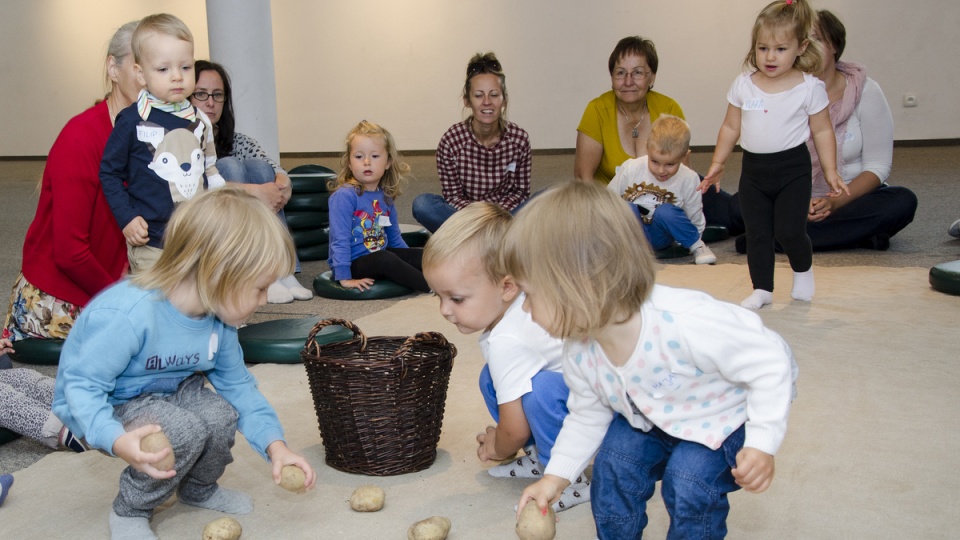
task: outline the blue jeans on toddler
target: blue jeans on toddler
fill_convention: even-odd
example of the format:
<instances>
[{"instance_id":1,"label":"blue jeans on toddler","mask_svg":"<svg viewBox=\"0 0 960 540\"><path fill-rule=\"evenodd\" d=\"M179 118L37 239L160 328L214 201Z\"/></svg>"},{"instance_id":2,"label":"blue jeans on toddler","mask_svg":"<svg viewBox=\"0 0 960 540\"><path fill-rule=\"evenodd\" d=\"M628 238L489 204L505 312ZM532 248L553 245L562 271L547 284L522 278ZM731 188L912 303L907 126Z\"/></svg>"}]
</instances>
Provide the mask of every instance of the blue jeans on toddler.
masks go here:
<instances>
[{"instance_id":1,"label":"blue jeans on toddler","mask_svg":"<svg viewBox=\"0 0 960 540\"><path fill-rule=\"evenodd\" d=\"M521 404L531 430L531 440L527 444L536 443L540 464L545 467L549 461L552 448L568 411L566 403L569 392L561 372L541 371L531 379L532 390L521 397ZM484 365L479 378L480 389L488 409L495 422L499 423L499 412L495 389L490 374L488 365Z\"/></svg>"},{"instance_id":2,"label":"blue jeans on toddler","mask_svg":"<svg viewBox=\"0 0 960 540\"><path fill-rule=\"evenodd\" d=\"M629 204L636 217L640 219L645 234L653 250L667 249L675 240L687 249L700 240L700 232L681 208L671 204L663 204L657 207L649 224L643 222L639 207L635 204Z\"/></svg>"},{"instance_id":3,"label":"blue jeans on toddler","mask_svg":"<svg viewBox=\"0 0 960 540\"><path fill-rule=\"evenodd\" d=\"M631 426L625 418L618 414L611 424L595 458L591 490L592 509L600 540L620 540L640 538L647 523L646 504L654 492L656 482L662 479L661 494L670 517L667 539L722 539L727 535L726 520L729 510L728 493L739 489L730 471L736 466L736 455L743 446L745 430L743 426L733 432L716 452L701 444L672 437L656 427L646 433Z\"/></svg>"},{"instance_id":4,"label":"blue jeans on toddler","mask_svg":"<svg viewBox=\"0 0 960 540\"><path fill-rule=\"evenodd\" d=\"M232 156L217 159L216 166L222 177L228 182L256 185L261 185L274 182L276 177L276 172L269 163L261 159L250 159L242 160ZM277 213L278 218L286 225L284 210L281 208ZM297 257L295 272L299 273L301 269L300 261Z\"/></svg>"}]
</instances>

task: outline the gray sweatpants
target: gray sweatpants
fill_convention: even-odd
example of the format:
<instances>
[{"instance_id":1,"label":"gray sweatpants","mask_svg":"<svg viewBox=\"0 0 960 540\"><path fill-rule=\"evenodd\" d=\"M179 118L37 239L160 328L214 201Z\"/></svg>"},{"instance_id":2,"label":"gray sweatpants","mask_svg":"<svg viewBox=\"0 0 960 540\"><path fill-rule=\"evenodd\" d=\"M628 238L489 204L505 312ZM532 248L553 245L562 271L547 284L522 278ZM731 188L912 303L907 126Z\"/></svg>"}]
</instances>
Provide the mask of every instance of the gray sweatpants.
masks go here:
<instances>
[{"instance_id":1,"label":"gray sweatpants","mask_svg":"<svg viewBox=\"0 0 960 540\"><path fill-rule=\"evenodd\" d=\"M200 502L209 499L218 489L217 482L233 459L231 449L234 444L238 417L236 410L223 398L204 385L205 378L200 374L195 374L181 383L174 394L167 396L152 394L140 396L115 408L115 416L129 430L149 424L159 424L170 441L174 451L176 476L166 480L157 480L129 466L121 474L119 492L113 504L113 510L121 517L150 517L154 508L166 501L176 491L181 499Z\"/></svg>"}]
</instances>

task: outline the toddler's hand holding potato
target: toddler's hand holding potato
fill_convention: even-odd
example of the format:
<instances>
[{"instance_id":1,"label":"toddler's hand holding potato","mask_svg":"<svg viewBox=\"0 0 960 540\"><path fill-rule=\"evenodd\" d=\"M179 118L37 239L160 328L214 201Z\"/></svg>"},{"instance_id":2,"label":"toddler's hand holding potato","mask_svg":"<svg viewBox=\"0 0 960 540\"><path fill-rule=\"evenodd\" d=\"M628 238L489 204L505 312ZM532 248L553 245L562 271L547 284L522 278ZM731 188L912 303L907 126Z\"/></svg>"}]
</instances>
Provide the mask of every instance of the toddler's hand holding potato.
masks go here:
<instances>
[{"instance_id":1,"label":"toddler's hand holding potato","mask_svg":"<svg viewBox=\"0 0 960 540\"><path fill-rule=\"evenodd\" d=\"M570 485L569 481L561 477L549 474L545 474L542 479L529 486L523 491L518 505L517 514L518 521L528 501L534 500L543 514L547 513L552 503L559 499L560 495L564 489Z\"/></svg>"},{"instance_id":2,"label":"toddler's hand holding potato","mask_svg":"<svg viewBox=\"0 0 960 540\"><path fill-rule=\"evenodd\" d=\"M301 456L291 451L283 440L276 440L267 447L267 453L271 460L272 464L272 474L274 481L277 485L281 485L283 478L283 468L286 466L294 466L300 469L304 473L303 491L312 489L316 481L316 476L315 472L308 462Z\"/></svg>"}]
</instances>

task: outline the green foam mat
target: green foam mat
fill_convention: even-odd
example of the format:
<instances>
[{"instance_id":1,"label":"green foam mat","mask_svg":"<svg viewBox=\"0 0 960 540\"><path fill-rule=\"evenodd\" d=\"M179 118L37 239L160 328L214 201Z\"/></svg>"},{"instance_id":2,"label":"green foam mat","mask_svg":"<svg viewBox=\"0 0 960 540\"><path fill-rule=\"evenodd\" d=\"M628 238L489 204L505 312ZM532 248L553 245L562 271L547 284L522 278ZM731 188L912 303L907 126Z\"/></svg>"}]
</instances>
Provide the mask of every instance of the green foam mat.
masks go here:
<instances>
[{"instance_id":1,"label":"green foam mat","mask_svg":"<svg viewBox=\"0 0 960 540\"><path fill-rule=\"evenodd\" d=\"M57 365L59 362L60 354L63 346L64 340L60 339L25 339L14 342L15 353L10 353L11 358L19 362L36 365Z\"/></svg>"},{"instance_id":2,"label":"green foam mat","mask_svg":"<svg viewBox=\"0 0 960 540\"><path fill-rule=\"evenodd\" d=\"M318 275L313 282L314 291L321 297L342 300L362 300L391 298L408 294L414 291L403 286L387 280L379 279L368 289L363 291L343 287L337 282L331 279L332 271L327 271Z\"/></svg>"},{"instance_id":3,"label":"green foam mat","mask_svg":"<svg viewBox=\"0 0 960 540\"><path fill-rule=\"evenodd\" d=\"M960 260L956 260L939 264L930 269L929 276L929 282L932 288L943 293L954 295L960 295Z\"/></svg>"},{"instance_id":4,"label":"green foam mat","mask_svg":"<svg viewBox=\"0 0 960 540\"><path fill-rule=\"evenodd\" d=\"M301 319L281 319L248 325L238 330L238 337L244 353L244 360L248 363L269 363L292 364L301 362L300 355L309 334L318 321L323 317L308 317ZM332 325L323 328L315 337L316 342L322 345L353 339L353 332L339 325Z\"/></svg>"}]
</instances>

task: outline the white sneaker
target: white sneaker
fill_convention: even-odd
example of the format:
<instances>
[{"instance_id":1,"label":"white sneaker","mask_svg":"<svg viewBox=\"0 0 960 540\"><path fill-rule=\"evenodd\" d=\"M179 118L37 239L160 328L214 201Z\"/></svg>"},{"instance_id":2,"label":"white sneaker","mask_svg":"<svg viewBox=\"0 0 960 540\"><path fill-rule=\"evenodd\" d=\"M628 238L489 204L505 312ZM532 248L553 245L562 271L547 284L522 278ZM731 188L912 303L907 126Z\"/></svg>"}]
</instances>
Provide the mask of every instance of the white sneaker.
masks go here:
<instances>
[{"instance_id":1,"label":"white sneaker","mask_svg":"<svg viewBox=\"0 0 960 540\"><path fill-rule=\"evenodd\" d=\"M709 265L715 264L717 259L715 255L709 247L701 243L700 245L695 247L691 250L691 254L695 257L694 261L696 265L711 264Z\"/></svg>"},{"instance_id":2,"label":"white sneaker","mask_svg":"<svg viewBox=\"0 0 960 540\"><path fill-rule=\"evenodd\" d=\"M959 219L952 223L948 230L948 234L956 238L960 238L960 219Z\"/></svg>"}]
</instances>

